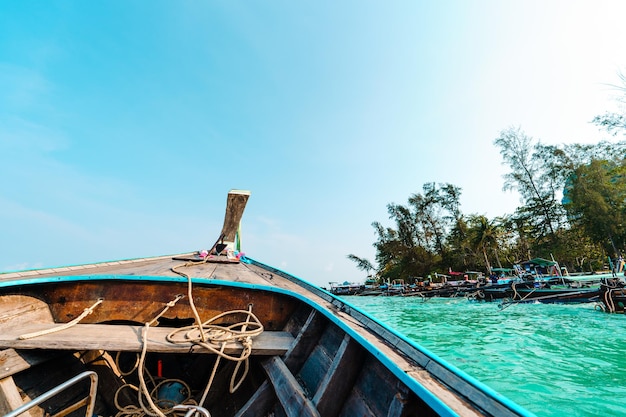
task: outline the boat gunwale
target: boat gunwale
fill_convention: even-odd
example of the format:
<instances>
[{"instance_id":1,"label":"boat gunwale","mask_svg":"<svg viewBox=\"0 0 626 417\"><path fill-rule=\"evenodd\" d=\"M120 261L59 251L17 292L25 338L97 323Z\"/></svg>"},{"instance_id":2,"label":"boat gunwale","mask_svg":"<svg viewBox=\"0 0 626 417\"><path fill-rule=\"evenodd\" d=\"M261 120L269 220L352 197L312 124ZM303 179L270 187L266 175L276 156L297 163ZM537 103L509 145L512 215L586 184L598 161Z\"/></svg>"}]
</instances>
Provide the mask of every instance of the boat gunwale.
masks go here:
<instances>
[{"instance_id":1,"label":"boat gunwale","mask_svg":"<svg viewBox=\"0 0 626 417\"><path fill-rule=\"evenodd\" d=\"M157 256L129 258L116 260L103 261L92 263L83 263L40 268L34 268L22 270L18 270L4 271L0 272L0 284L4 281L9 280L13 280L21 278L35 277L43 275L49 276L49 274L60 273L67 271L87 270L104 267L126 265L134 263L140 263L150 261L169 259L179 256L191 256L196 252L186 252L174 254Z\"/></svg>"},{"instance_id":2,"label":"boat gunwale","mask_svg":"<svg viewBox=\"0 0 626 417\"><path fill-rule=\"evenodd\" d=\"M459 416L453 410L416 380L405 373L394 362L389 360L380 350L370 342L332 314L329 310L320 306L303 295L290 290L274 286L228 281L206 278L190 277L192 283L206 286L239 288L252 290L267 291L296 298L318 311L335 324L339 326L341 330L347 333L370 353L380 360L382 364L404 383L416 392L417 396L442 416ZM103 281L146 281L187 283L188 279L181 277L174 277L143 275L129 275L103 274L101 275L75 275L63 276L31 277L26 279L7 281L0 281L0 289L21 286L27 286L63 282L75 282L96 280Z\"/></svg>"},{"instance_id":3,"label":"boat gunwale","mask_svg":"<svg viewBox=\"0 0 626 417\"><path fill-rule=\"evenodd\" d=\"M352 317L382 339L388 340L384 333L390 333L411 348L417 351L472 386L485 394L491 399L501 404L518 415L526 417L536 417L536 415L471 376L407 337L396 330L386 325L367 313L331 293L289 273L250 258L246 258L253 264L265 269L270 270L289 280L331 303L345 313ZM335 316L326 314L333 322L343 328L353 337L357 337L380 354L380 350L374 346ZM381 361L385 360L390 363L386 367L404 382L407 374L382 354ZM412 354L398 344L392 345L411 359L416 360ZM432 375L437 378L426 365L415 361ZM371 323L382 328L383 332L367 325ZM422 386L420 382L409 376L409 380ZM347 306L351 310L347 310L341 306ZM454 389L443 381L449 389ZM311 305L315 305L303 298ZM369 352L377 356L373 351ZM299 298L303 297L296 293ZM352 314L354 311L357 315ZM462 396L462 393L457 393Z\"/></svg>"},{"instance_id":4,"label":"boat gunwale","mask_svg":"<svg viewBox=\"0 0 626 417\"><path fill-rule=\"evenodd\" d=\"M491 400L500 404L519 416L526 417L535 417L535 415L496 391L487 386L395 330L354 306L329 292L293 275L250 258L245 258L246 262L275 273L321 298L356 320L375 335L388 342L388 333L399 340L392 346L414 361L434 378L441 381L445 387L463 398L467 397L453 388L450 383L442 380L429 367L431 361L484 394ZM377 359L396 377L415 392L417 396L442 416L459 416L456 412L416 379L410 376L376 346L329 310L304 295L294 291L276 286L198 277L190 277L192 283L213 287L228 287L271 292L293 297L315 309L355 340ZM5 288L61 282L73 282L97 280L104 281L124 280L129 281L146 281L187 283L188 279L181 276L107 274L88 274L86 275L55 275L51 276L31 275L20 279L0 280L0 289ZM421 362L415 358L415 351L427 358L426 362ZM470 404L475 407L479 405L468 399ZM146 260L164 258L164 257L144 259Z\"/></svg>"}]
</instances>

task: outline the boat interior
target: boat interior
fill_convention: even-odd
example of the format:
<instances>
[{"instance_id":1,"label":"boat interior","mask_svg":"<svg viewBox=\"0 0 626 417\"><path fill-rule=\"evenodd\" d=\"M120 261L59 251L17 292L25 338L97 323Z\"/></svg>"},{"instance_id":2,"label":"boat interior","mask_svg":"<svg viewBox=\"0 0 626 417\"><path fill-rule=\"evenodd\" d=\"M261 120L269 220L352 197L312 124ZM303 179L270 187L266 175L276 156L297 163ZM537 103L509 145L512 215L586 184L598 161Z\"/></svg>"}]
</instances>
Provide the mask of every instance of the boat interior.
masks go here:
<instances>
[{"instance_id":1,"label":"boat interior","mask_svg":"<svg viewBox=\"0 0 626 417\"><path fill-rule=\"evenodd\" d=\"M0 415L33 417L94 416L276 417L317 416L331 417L486 416L527 416L531 414L337 297L317 287L277 269L245 257L235 251L238 226L250 192L233 189L228 195L223 231L211 249L177 255L135 259L0 274Z\"/></svg>"},{"instance_id":2,"label":"boat interior","mask_svg":"<svg viewBox=\"0 0 626 417\"><path fill-rule=\"evenodd\" d=\"M59 387L76 376L85 376L50 399L35 405L23 414L33 416L86 415L84 407L93 400L92 416L147 415L172 412L172 406L179 406L178 414L185 415L189 410L214 416L316 415L333 416L381 416L437 415L434 411L398 380L375 358L348 335L309 305L285 294L230 287L194 285L193 292L194 303L189 303L187 283L146 282L142 280L117 280L113 282L77 279L69 282L46 283L3 288L0 300L0 402L3 415ZM229 329L239 336L246 331L252 334L250 348L241 338L222 344L213 342L210 349L193 333L196 316L218 318L203 325L207 330L220 332L217 341ZM79 317L81 322L66 326Z\"/></svg>"}]
</instances>

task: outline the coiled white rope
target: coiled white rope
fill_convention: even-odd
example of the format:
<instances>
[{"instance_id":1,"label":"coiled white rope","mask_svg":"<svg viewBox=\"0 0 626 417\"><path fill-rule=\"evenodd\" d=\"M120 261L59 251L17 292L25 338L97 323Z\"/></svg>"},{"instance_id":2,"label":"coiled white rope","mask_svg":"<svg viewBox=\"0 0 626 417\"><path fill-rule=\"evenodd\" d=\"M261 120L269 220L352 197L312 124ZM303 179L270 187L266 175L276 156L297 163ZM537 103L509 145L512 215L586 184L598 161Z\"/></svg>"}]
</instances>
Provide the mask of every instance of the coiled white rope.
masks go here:
<instances>
[{"instance_id":1,"label":"coiled white rope","mask_svg":"<svg viewBox=\"0 0 626 417\"><path fill-rule=\"evenodd\" d=\"M194 325L177 329L166 336L166 340L172 343L194 343L217 355L217 359L210 378L199 405L202 406L212 384L220 359L226 359L237 363L231 377L229 388L231 394L237 390L247 375L249 368L248 359L252 351L252 338L261 334L264 329L260 321L252 312L252 306L247 310L234 310L222 313L205 322L199 327ZM224 353L225 347L231 342L240 342L244 348L239 356L235 356ZM233 316L243 315L246 317L244 321L229 325L219 325L214 322ZM239 368L243 362L244 370L240 378L236 381Z\"/></svg>"},{"instance_id":2,"label":"coiled white rope","mask_svg":"<svg viewBox=\"0 0 626 417\"><path fill-rule=\"evenodd\" d=\"M197 262L185 264L172 268L172 271L188 279L188 298L196 323L193 325L177 329L168 334L166 338L170 343L190 343L200 346L217 355L214 366L201 398L197 405L202 408L212 385L219 365L222 358L237 362L229 383L229 390L232 394L240 387L249 371L249 357L252 351L252 338L261 334L264 329L262 323L252 312L252 305L246 310L234 310L221 313L207 321L202 322L193 300L193 290L191 277L175 268L197 265ZM155 402L156 388L149 391L143 375L147 374L152 379L144 366L147 349L147 336L150 326L156 322L160 317L183 296L179 296L167 304L163 311L152 320L146 323L142 332L143 345L141 354L135 366L126 375L137 369L139 377L140 388L129 385L122 386L118 391L128 386L138 392L138 400L140 407L132 406L120 407L117 403L117 392L116 395L116 405L120 411L117 417L137 417L147 415L154 417L164 417L172 413L181 413L174 407L163 411ZM243 346L240 356L235 356L225 353L225 349L229 343L238 342ZM243 363L244 369L239 379L236 378ZM226 325L216 324L217 321L235 323ZM240 315L245 315L245 320L235 321ZM187 398L183 403L189 404L194 400ZM144 397L148 404L144 404Z\"/></svg>"}]
</instances>

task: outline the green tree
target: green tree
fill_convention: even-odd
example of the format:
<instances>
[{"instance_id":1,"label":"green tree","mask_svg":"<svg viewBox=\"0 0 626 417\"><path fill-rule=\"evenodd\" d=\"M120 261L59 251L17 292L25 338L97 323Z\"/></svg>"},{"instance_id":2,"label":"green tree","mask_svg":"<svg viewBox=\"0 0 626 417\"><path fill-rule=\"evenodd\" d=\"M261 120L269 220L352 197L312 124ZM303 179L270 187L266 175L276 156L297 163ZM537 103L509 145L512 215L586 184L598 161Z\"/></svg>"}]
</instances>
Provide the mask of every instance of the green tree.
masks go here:
<instances>
[{"instance_id":1,"label":"green tree","mask_svg":"<svg viewBox=\"0 0 626 417\"><path fill-rule=\"evenodd\" d=\"M626 246L626 142L587 144L575 144L555 146L536 143L519 129L504 129L494 142L510 170L504 177L504 189L519 191L521 204L513 214L493 219L474 214L466 217L461 212L459 204L461 189L451 184L425 183L421 193L412 194L405 205L392 203L387 206L389 217L394 222L393 227L385 227L377 222L372 223L378 236L374 246L376 250L377 275L384 279L409 279L454 268L463 270L484 268L489 272L494 261L499 266L518 263L533 257L554 257L574 270L585 270L601 266L607 254L620 254ZM349 254L359 269L370 271L373 267L370 262Z\"/></svg>"},{"instance_id":2,"label":"green tree","mask_svg":"<svg viewBox=\"0 0 626 417\"><path fill-rule=\"evenodd\" d=\"M460 215L460 205L459 201L461 193L460 188L450 184L439 184L439 188L434 183L427 183L423 185L423 194L416 193L409 197L409 210L413 216L417 227L416 230L423 238L423 243L426 248L434 251L440 255L444 255L446 237L451 227Z\"/></svg>"},{"instance_id":3,"label":"green tree","mask_svg":"<svg viewBox=\"0 0 626 417\"><path fill-rule=\"evenodd\" d=\"M346 257L357 264L357 268L362 271L366 272L368 277L371 276L371 272L375 269L371 262L365 258L361 258L353 254L350 254Z\"/></svg>"},{"instance_id":4,"label":"green tree","mask_svg":"<svg viewBox=\"0 0 626 417\"><path fill-rule=\"evenodd\" d=\"M622 111L616 112L607 112L604 114L595 117L592 122L605 130L614 136L618 133L626 134L626 112L622 110L626 104L626 76L622 73L618 73L618 77L620 78L621 85L612 86L622 95L617 98L618 103Z\"/></svg>"},{"instance_id":5,"label":"green tree","mask_svg":"<svg viewBox=\"0 0 626 417\"><path fill-rule=\"evenodd\" d=\"M501 258L506 266L514 265L531 258L530 251L529 240L527 236L528 232L528 228L524 220L511 215L508 215L497 218L498 233L497 237L498 243L498 250Z\"/></svg>"},{"instance_id":6,"label":"green tree","mask_svg":"<svg viewBox=\"0 0 626 417\"><path fill-rule=\"evenodd\" d=\"M469 226L465 216L460 216L455 222L449 233L447 244L449 250L443 261L447 263L449 267L455 270L462 270L475 269L476 264L475 255L469 237Z\"/></svg>"},{"instance_id":7,"label":"green tree","mask_svg":"<svg viewBox=\"0 0 626 417\"><path fill-rule=\"evenodd\" d=\"M594 241L582 226L577 224L572 224L571 227L565 228L560 231L560 235L555 245L551 247L544 257L548 256L547 254L553 254L558 261L561 267L566 267L569 272L591 272L600 267L606 260L607 253L603 246Z\"/></svg>"},{"instance_id":8,"label":"green tree","mask_svg":"<svg viewBox=\"0 0 626 417\"><path fill-rule=\"evenodd\" d=\"M605 160L594 160L590 164L581 166L576 169L570 180L567 195L568 200L566 207L570 216L572 223L582 226L593 240L604 246L608 253L620 254L626 243L626 233L624 229L626 225L626 165L622 163L618 164L614 162Z\"/></svg>"},{"instance_id":9,"label":"green tree","mask_svg":"<svg viewBox=\"0 0 626 417\"><path fill-rule=\"evenodd\" d=\"M437 255L427 250L422 246L414 241L405 238L401 238L397 230L390 227L385 228L378 221L371 224L375 229L378 235L378 239L374 244L376 251L376 261L378 265L377 275L384 280L403 279L408 281L412 277L418 277L423 276L433 269L438 262Z\"/></svg>"},{"instance_id":10,"label":"green tree","mask_svg":"<svg viewBox=\"0 0 626 417\"><path fill-rule=\"evenodd\" d=\"M391 279L403 279L408 280L412 277L424 276L436 269L441 268L441 261L444 255L448 252L446 244L449 232L457 218L461 217L459 208L460 188L450 184L443 184L425 183L422 189L423 193L412 194L409 198L407 205L391 204L387 206L390 219L394 221L396 228L386 228L377 222L372 224L378 235L378 240L374 245L376 249L376 257L379 275Z\"/></svg>"},{"instance_id":11,"label":"green tree","mask_svg":"<svg viewBox=\"0 0 626 417\"><path fill-rule=\"evenodd\" d=\"M486 270L489 275L491 272L491 264L489 261L488 252L492 251L497 258L499 228L495 221L491 221L485 215L473 215L468 218L470 242L476 252L482 254Z\"/></svg>"},{"instance_id":12,"label":"green tree","mask_svg":"<svg viewBox=\"0 0 626 417\"><path fill-rule=\"evenodd\" d=\"M534 239L541 241L546 238L553 242L556 236L556 232L562 225L564 221L564 212L558 198L564 179L564 175L559 169L563 162L562 153L557 148L544 146L540 144L533 145L533 140L518 128L509 128L502 131L494 143L498 147L503 158L503 164L508 165L511 171L504 175L504 190L517 190L520 194L523 205L518 209L517 216L523 219L531 225ZM546 159L551 156L550 163L546 163Z\"/></svg>"}]
</instances>

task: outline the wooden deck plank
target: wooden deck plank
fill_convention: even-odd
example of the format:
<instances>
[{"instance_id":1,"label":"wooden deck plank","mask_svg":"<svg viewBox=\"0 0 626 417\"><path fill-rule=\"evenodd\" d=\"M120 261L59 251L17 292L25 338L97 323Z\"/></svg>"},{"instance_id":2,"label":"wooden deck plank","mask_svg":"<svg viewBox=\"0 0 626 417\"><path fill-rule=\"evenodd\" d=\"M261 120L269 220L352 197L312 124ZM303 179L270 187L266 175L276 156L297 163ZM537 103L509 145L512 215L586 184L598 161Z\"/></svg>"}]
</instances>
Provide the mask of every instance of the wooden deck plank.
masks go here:
<instances>
[{"instance_id":1,"label":"wooden deck plank","mask_svg":"<svg viewBox=\"0 0 626 417\"><path fill-rule=\"evenodd\" d=\"M13 349L0 350L0 379L17 374L22 371L46 361L54 358L60 355L60 352L56 352L35 350L17 351Z\"/></svg>"},{"instance_id":2,"label":"wooden deck plank","mask_svg":"<svg viewBox=\"0 0 626 417\"><path fill-rule=\"evenodd\" d=\"M307 398L302 388L281 359L274 355L262 364L267 373L271 383L273 385L276 395L280 401L282 407L288 417L319 417L320 415L310 399Z\"/></svg>"},{"instance_id":3,"label":"wooden deck plank","mask_svg":"<svg viewBox=\"0 0 626 417\"><path fill-rule=\"evenodd\" d=\"M275 393L271 385L268 381L264 381L261 385L248 401L239 409L235 415L235 417L250 417L263 416L267 415L272 406L275 402L277 398Z\"/></svg>"},{"instance_id":4,"label":"wooden deck plank","mask_svg":"<svg viewBox=\"0 0 626 417\"><path fill-rule=\"evenodd\" d=\"M408 399L410 395L408 388L405 386L398 386L398 392L392 400L388 410L387 417L401 417L409 415L413 415L417 414L417 410L407 410L407 406L410 404Z\"/></svg>"},{"instance_id":5,"label":"wooden deck plank","mask_svg":"<svg viewBox=\"0 0 626 417\"><path fill-rule=\"evenodd\" d=\"M46 322L53 323L54 321L47 304L41 300L34 297L16 294L3 296L0 305L0 326L5 326L20 327L23 323L36 322Z\"/></svg>"},{"instance_id":6,"label":"wooden deck plank","mask_svg":"<svg viewBox=\"0 0 626 417\"><path fill-rule=\"evenodd\" d=\"M23 401L18 389L12 377L8 377L0 379L0 415L5 415L23 405ZM21 415L25 417L30 417L30 412L26 412Z\"/></svg>"},{"instance_id":7,"label":"wooden deck plank","mask_svg":"<svg viewBox=\"0 0 626 417\"><path fill-rule=\"evenodd\" d=\"M350 336L346 334L335 356L331 365L313 398L313 402L317 407L320 413L325 416L337 416L339 413L361 369L365 352Z\"/></svg>"},{"instance_id":8,"label":"wooden deck plank","mask_svg":"<svg viewBox=\"0 0 626 417\"><path fill-rule=\"evenodd\" d=\"M460 393L471 401L472 404L476 404L484 410L493 415L502 416L514 416L518 414L501 403L492 401L486 393L474 387L468 387L464 380L450 370L435 361L431 361L426 369L432 375L438 377L441 381L445 381L448 386Z\"/></svg>"},{"instance_id":9,"label":"wooden deck plank","mask_svg":"<svg viewBox=\"0 0 626 417\"><path fill-rule=\"evenodd\" d=\"M303 364L310 355L318 342L326 322L321 315L315 310L311 310L305 323L296 337L295 341L294 348L290 350L284 359L285 364L291 372L297 373L301 368Z\"/></svg>"},{"instance_id":10,"label":"wooden deck plank","mask_svg":"<svg viewBox=\"0 0 626 417\"><path fill-rule=\"evenodd\" d=\"M140 352L142 348L142 326L91 324L79 324L67 329L33 338L22 340L18 337L22 335L61 326L57 324L33 324L23 326L18 329L12 328L0 328L0 348L27 349L84 350L103 350ZM294 340L293 336L287 332L266 331L253 339L252 355L281 355L287 352ZM181 353L189 352L193 345L189 343L171 343L166 340L166 336L175 329L167 327L150 327L148 334L148 352ZM227 344L224 352L228 354L237 354L241 352L243 346L237 342ZM192 353L210 353L205 349L195 345Z\"/></svg>"}]
</instances>

